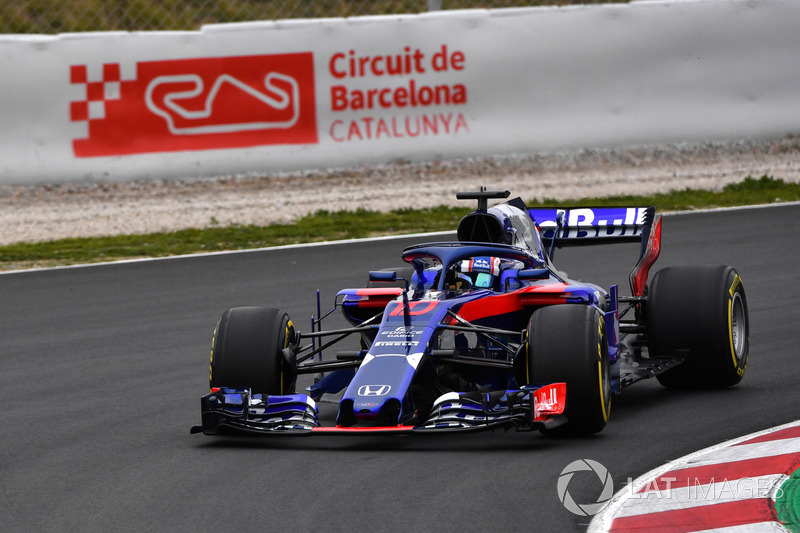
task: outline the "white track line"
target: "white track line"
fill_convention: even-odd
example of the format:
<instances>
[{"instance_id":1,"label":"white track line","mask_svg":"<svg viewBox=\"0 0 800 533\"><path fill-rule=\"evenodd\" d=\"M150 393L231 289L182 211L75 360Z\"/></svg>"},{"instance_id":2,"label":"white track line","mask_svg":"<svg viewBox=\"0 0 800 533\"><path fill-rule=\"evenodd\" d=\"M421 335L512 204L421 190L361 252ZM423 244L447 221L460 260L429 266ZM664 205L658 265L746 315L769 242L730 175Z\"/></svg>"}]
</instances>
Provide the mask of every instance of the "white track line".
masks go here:
<instances>
[{"instance_id":1,"label":"white track line","mask_svg":"<svg viewBox=\"0 0 800 533\"><path fill-rule=\"evenodd\" d=\"M455 230L449 231L385 236L356 239L348 239L333 241L306 243L257 248L198 253L150 258L142 258L93 263L27 269L4 271L0 271L0 275L19 274L35 272L96 267L111 265L130 264L158 261L166 261L180 259L209 257L286 250L338 245L342 244L375 242L396 239L431 237L452 234Z\"/></svg>"},{"instance_id":2,"label":"white track line","mask_svg":"<svg viewBox=\"0 0 800 533\"><path fill-rule=\"evenodd\" d=\"M4 271L0 271L0 275L6 275L69 269L96 267L111 265L130 264L154 261L160 261L191 258L198 258L238 254L306 248L353 243L382 241L396 239L440 236L453 233L456 229L447 231L386 236L357 239L349 239L311 243L307 243L239 250L220 251L151 258L143 258L94 263L48 267ZM661 213L665 216L675 216L744 210L762 209L800 205L800 202L782 202L779 203L692 210L688 211L678 211Z\"/></svg>"}]
</instances>

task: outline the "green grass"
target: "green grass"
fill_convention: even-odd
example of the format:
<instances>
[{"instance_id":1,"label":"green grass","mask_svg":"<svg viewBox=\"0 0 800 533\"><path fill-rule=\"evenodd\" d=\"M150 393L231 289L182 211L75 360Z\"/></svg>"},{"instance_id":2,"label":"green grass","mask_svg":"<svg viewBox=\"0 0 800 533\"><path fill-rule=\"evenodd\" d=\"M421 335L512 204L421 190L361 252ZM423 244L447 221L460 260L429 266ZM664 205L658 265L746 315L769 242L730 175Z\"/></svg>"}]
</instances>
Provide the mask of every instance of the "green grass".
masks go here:
<instances>
[{"instance_id":1,"label":"green grass","mask_svg":"<svg viewBox=\"0 0 800 533\"><path fill-rule=\"evenodd\" d=\"M19 243L0 247L0 270L99 262L144 257L161 257L194 253L258 248L292 244L368 237L382 235L454 230L458 221L474 207L466 202L464 207L439 207L419 210L405 209L384 213L367 210L329 212L320 211L302 218L295 223L264 226L247 226L212 227L151 234L87 238L75 238L33 243ZM747 178L742 182L726 186L721 192L688 189L647 196L621 196L579 199L566 201L527 199L530 207L560 205L584 206L655 205L660 212L792 201L800 201L800 185L767 176L757 179Z\"/></svg>"},{"instance_id":2,"label":"green grass","mask_svg":"<svg viewBox=\"0 0 800 533\"><path fill-rule=\"evenodd\" d=\"M427 11L427 0L293 0L23 0L9 0L0 6L0 33L53 33L95 31L136 30L197 30L204 24L294 18L313 18L389 14L413 14ZM448 9L490 8L597 3L601 0L443 0L443 8ZM624 2L628 0L602 0Z\"/></svg>"}]
</instances>

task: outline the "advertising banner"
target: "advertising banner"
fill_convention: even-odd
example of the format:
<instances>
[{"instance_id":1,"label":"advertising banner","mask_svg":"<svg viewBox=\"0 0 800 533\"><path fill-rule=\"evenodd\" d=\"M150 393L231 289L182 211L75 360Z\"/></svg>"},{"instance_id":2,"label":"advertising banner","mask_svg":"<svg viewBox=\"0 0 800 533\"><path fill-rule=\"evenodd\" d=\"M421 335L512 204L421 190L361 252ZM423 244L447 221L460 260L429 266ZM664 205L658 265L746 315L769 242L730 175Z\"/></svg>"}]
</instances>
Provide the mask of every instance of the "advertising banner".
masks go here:
<instances>
[{"instance_id":1,"label":"advertising banner","mask_svg":"<svg viewBox=\"0 0 800 533\"><path fill-rule=\"evenodd\" d=\"M575 7L448 11L410 15L209 25L196 32L124 32L0 37L0 142L4 155L0 168L0 184L60 181L157 179L273 172L345 166L667 142L696 142L796 134L800 128L800 57L800 3L790 0L700 0L687 2L651 1Z\"/></svg>"}]
</instances>

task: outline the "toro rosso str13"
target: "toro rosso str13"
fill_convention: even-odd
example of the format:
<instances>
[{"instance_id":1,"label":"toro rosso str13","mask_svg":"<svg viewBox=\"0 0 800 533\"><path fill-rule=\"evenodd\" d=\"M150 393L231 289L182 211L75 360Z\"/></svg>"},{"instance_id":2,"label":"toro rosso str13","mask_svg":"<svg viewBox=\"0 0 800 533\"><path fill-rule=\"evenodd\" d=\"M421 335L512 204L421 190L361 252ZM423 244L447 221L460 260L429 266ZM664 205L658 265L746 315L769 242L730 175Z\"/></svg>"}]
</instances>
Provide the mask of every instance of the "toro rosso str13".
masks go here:
<instances>
[{"instance_id":1,"label":"toro rosso str13","mask_svg":"<svg viewBox=\"0 0 800 533\"><path fill-rule=\"evenodd\" d=\"M584 208L527 208L519 198L488 208L488 199L508 198L509 191L458 192L458 198L478 200L478 208L459 221L456 241L411 246L402 252L406 268L370 272L367 287L340 290L329 314L339 310L352 327L323 331L320 319L312 319L311 332L300 332L284 311L266 307L237 307L224 311L213 334L209 394L201 398L202 425L191 429L205 434L428 433L511 428L559 434L592 434L603 430L609 418L612 396L640 379L654 377L666 387L728 387L742 380L748 360L748 314L744 288L737 272L731 266L681 266L661 269L648 284L648 272L660 253L661 221L654 207ZM593 284L571 280L551 263L557 246L633 241L641 244L639 258L629 275L630 295L621 295L616 284L607 290ZM326 394L339 399L335 421L322 421L317 403ZM334 358L321 357L348 336L356 336L359 350L337 351ZM314 383L302 392L294 390L298 374L315 374Z\"/></svg>"}]
</instances>

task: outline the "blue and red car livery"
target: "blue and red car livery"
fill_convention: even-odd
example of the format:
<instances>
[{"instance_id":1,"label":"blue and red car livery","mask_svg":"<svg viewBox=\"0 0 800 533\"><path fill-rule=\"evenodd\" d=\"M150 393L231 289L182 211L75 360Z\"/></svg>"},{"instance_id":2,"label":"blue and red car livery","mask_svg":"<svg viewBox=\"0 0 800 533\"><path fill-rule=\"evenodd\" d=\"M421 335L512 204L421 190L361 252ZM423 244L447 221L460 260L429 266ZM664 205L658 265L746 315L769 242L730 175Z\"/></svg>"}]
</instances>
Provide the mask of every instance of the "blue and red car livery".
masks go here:
<instances>
[{"instance_id":1,"label":"blue and red car livery","mask_svg":"<svg viewBox=\"0 0 800 533\"><path fill-rule=\"evenodd\" d=\"M640 379L655 377L666 387L728 387L741 380L747 365L749 340L746 298L739 274L730 266L687 266L662 269L648 283L649 273L661 250L661 219L652 207L529 208L518 198L490 207L487 201L509 197L508 191L458 192L458 198L478 200L478 208L460 220L455 241L413 245L402 252L405 267L369 273L369 287L340 290L330 313L341 312L351 327L324 331L319 311L310 332L300 332L284 311L268 307L231 308L223 313L213 335L209 393L201 398L202 424L192 430L210 435L233 433L276 434L428 433L485 430L501 427L561 434L588 434L602 431L609 419L612 396ZM640 245L639 258L629 274L629 294L623 295L616 284L608 288L569 279L552 265L556 247L632 241ZM335 417L322 417L317 402L326 395L339 401ZM299 374L314 374L313 383L301 392L295 391ZM349 336L356 349L340 349Z\"/></svg>"}]
</instances>

